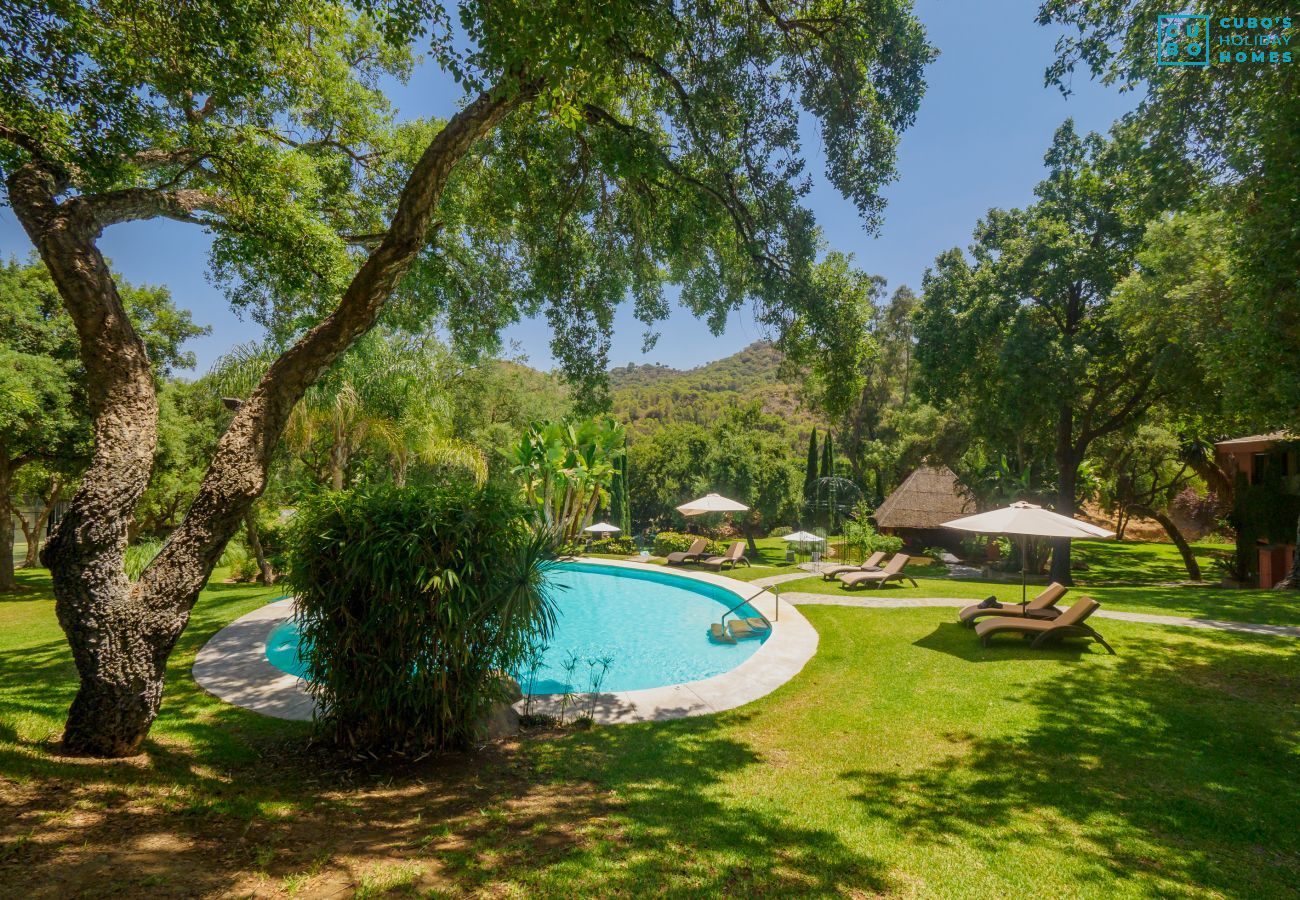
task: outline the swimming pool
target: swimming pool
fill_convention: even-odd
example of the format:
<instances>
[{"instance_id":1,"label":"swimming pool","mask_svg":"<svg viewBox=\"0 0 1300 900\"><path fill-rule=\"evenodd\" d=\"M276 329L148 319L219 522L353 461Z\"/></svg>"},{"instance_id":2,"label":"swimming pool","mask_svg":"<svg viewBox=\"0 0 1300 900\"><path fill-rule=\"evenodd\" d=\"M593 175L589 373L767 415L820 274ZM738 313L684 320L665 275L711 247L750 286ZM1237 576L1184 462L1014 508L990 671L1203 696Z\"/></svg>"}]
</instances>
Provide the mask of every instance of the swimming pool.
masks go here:
<instances>
[{"instance_id":1,"label":"swimming pool","mask_svg":"<svg viewBox=\"0 0 1300 900\"><path fill-rule=\"evenodd\" d=\"M764 639L743 640L733 645L715 643L707 638L708 627L744 598L718 585L666 572L575 562L558 565L548 579L548 590L557 610L557 626L536 674L516 673L525 693L548 694L569 691L590 691L591 661L607 656L611 661L600 689L605 692L639 690L711 678L735 668L755 653ZM292 619L275 627L267 637L266 656L277 669L302 677L304 668L297 654L299 634ZM565 671L565 662L575 653L579 661L570 678ZM744 617L758 613L747 605L736 612Z\"/></svg>"}]
</instances>

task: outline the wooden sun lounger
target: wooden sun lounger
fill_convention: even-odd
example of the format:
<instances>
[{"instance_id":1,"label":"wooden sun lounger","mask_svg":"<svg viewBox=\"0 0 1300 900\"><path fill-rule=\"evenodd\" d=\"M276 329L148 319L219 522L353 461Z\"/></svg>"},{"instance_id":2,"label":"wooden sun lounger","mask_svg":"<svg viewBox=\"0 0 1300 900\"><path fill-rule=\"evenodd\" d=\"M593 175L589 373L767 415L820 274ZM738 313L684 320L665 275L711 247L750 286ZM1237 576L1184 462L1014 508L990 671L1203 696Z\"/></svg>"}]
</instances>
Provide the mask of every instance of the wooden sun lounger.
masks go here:
<instances>
[{"instance_id":1,"label":"wooden sun lounger","mask_svg":"<svg viewBox=\"0 0 1300 900\"><path fill-rule=\"evenodd\" d=\"M990 618L978 623L974 628L983 646L988 647L993 635L1005 633L1018 633L1032 639L1031 648L1041 648L1054 641L1069 637L1088 637L1100 643L1111 655L1115 655L1115 651L1096 630L1086 624L1086 620L1099 608L1100 604L1090 597L1081 597L1054 620L1008 617Z\"/></svg>"},{"instance_id":2,"label":"wooden sun lounger","mask_svg":"<svg viewBox=\"0 0 1300 900\"><path fill-rule=\"evenodd\" d=\"M681 564L688 561L697 560L704 555L708 545L707 539L696 539L687 551L678 551L669 553L666 558L667 564L672 565Z\"/></svg>"},{"instance_id":3,"label":"wooden sun lounger","mask_svg":"<svg viewBox=\"0 0 1300 900\"><path fill-rule=\"evenodd\" d=\"M876 551L860 565L834 565L822 571L824 581L830 581L840 574L851 572L868 571L877 571L881 569L880 563L887 554L883 551Z\"/></svg>"},{"instance_id":4,"label":"wooden sun lounger","mask_svg":"<svg viewBox=\"0 0 1300 900\"><path fill-rule=\"evenodd\" d=\"M959 621L968 627L974 627L977 620L983 617L1012 617L1051 620L1056 618L1062 613L1056 605L1069 590L1062 585L1054 581L1023 607L1019 604L1004 603L1000 608L982 608L978 605L971 605L959 610Z\"/></svg>"},{"instance_id":5,"label":"wooden sun lounger","mask_svg":"<svg viewBox=\"0 0 1300 900\"><path fill-rule=\"evenodd\" d=\"M894 580L901 581L905 579L911 582L914 587L918 586L914 578L905 574L902 570L910 558L907 554L897 553L882 570L875 571L843 573L839 578L845 588L851 589L858 586L873 585L880 586Z\"/></svg>"},{"instance_id":6,"label":"wooden sun lounger","mask_svg":"<svg viewBox=\"0 0 1300 900\"><path fill-rule=\"evenodd\" d=\"M732 544L724 555L711 557L703 560L699 560L700 564L716 568L720 571L728 567L734 567L742 562L747 566L751 564L743 554L743 549L745 545L743 541L737 541Z\"/></svg>"}]
</instances>

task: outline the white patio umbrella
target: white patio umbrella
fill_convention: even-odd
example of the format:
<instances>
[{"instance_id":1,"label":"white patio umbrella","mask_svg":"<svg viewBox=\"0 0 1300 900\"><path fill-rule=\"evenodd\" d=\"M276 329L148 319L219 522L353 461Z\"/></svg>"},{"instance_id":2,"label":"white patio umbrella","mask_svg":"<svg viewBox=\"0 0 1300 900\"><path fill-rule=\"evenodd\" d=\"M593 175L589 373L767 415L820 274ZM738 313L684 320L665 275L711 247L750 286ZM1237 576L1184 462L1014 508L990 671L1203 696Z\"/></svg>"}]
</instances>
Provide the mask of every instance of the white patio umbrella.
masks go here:
<instances>
[{"instance_id":1,"label":"white patio umbrella","mask_svg":"<svg viewBox=\"0 0 1300 900\"><path fill-rule=\"evenodd\" d=\"M716 493L710 493L705 496L676 507L684 516L691 516L717 512L739 512L748 511L749 507L741 503L724 497Z\"/></svg>"},{"instance_id":2,"label":"white patio umbrella","mask_svg":"<svg viewBox=\"0 0 1300 900\"><path fill-rule=\"evenodd\" d=\"M793 543L799 543L800 545L823 542L825 539L815 534L804 531L798 531L782 537L782 540ZM802 545L797 552L800 553L804 552Z\"/></svg>"},{"instance_id":3,"label":"white patio umbrella","mask_svg":"<svg viewBox=\"0 0 1300 900\"><path fill-rule=\"evenodd\" d=\"M1003 508L946 522L942 526L976 533L1016 535L1022 537L1022 613L1027 605L1027 594L1025 564L1025 551L1028 537L1042 537L1076 539L1087 538L1111 538L1115 533L1094 525L1052 512L1034 504L1020 501Z\"/></svg>"},{"instance_id":4,"label":"white patio umbrella","mask_svg":"<svg viewBox=\"0 0 1300 900\"><path fill-rule=\"evenodd\" d=\"M584 532L599 533L617 533L621 531L619 527L603 522L599 522L587 527L583 529Z\"/></svg>"}]
</instances>

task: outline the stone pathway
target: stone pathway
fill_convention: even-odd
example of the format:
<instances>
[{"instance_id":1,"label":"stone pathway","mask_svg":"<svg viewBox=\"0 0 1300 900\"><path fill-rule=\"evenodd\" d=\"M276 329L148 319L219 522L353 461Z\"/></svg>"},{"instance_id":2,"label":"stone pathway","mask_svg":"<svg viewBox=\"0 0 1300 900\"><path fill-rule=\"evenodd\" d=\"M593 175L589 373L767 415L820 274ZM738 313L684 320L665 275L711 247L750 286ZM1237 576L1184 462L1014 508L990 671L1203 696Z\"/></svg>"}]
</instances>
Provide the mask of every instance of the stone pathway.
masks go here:
<instances>
[{"instance_id":1,"label":"stone pathway","mask_svg":"<svg viewBox=\"0 0 1300 900\"><path fill-rule=\"evenodd\" d=\"M805 571L801 571L796 573L787 573L769 576L752 580L746 583L759 587L770 587L774 585L797 580L806 580L809 576L809 572Z\"/></svg>"},{"instance_id":2,"label":"stone pathway","mask_svg":"<svg viewBox=\"0 0 1300 900\"><path fill-rule=\"evenodd\" d=\"M1100 617L1142 623L1280 636L1300 637L1300 627L1248 623L1100 609L1094 615ZM781 599L794 605L827 605L875 608L965 607L971 603L969 599L946 598L886 598L826 595L801 592L781 592Z\"/></svg>"}]
</instances>

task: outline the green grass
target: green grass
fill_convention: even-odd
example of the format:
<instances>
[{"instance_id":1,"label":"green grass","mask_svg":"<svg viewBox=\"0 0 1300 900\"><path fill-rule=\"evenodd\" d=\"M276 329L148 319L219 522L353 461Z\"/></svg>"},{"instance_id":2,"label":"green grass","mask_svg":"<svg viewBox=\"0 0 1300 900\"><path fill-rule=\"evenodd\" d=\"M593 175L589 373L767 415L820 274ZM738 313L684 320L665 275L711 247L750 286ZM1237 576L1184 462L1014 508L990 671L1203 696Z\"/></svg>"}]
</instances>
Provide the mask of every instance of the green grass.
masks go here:
<instances>
[{"instance_id":1,"label":"green grass","mask_svg":"<svg viewBox=\"0 0 1300 900\"><path fill-rule=\"evenodd\" d=\"M68 648L53 611L47 570L20 570L17 577L25 592L10 596L0 595L0 772L9 777L47 773L49 758L46 745L61 733L63 716L75 693L76 673ZM204 592L168 664L165 701L150 737L161 746L180 744L201 750L216 765L238 765L256 757L250 743L267 734L284 735L283 724L220 702L200 689L189 674L198 649L223 625L283 594L283 590L252 585L220 583L221 571ZM172 771L179 777L189 776L187 765ZM305 726L294 725L290 730L305 735Z\"/></svg>"},{"instance_id":2,"label":"green grass","mask_svg":"<svg viewBox=\"0 0 1300 900\"><path fill-rule=\"evenodd\" d=\"M1073 544L1072 562L1088 566L1079 576L1092 584L1146 584L1187 582L1189 575L1176 546L1170 543L1144 542L1080 541ZM1202 579L1217 583L1223 576L1215 561L1216 556L1231 554L1234 549L1233 544L1193 543L1191 547L1200 567Z\"/></svg>"},{"instance_id":3,"label":"green grass","mask_svg":"<svg viewBox=\"0 0 1300 900\"><path fill-rule=\"evenodd\" d=\"M170 668L165 707L141 760L104 764L61 758L51 743L74 687L72 670L42 581L25 573L37 592L0 601L0 808L0 894L28 893L36 882L50 893L279 894L406 892L510 896L708 895L1111 896L1285 896L1300 892L1300 706L1300 656L1294 639L1106 622L1117 658L1085 644L1039 653L1012 639L986 650L943 609L802 608L821 636L818 652L799 676L767 698L721 715L533 737L515 747L392 768L326 761L304 748L307 726L267 719L219 703L198 690L187 673L195 651L218 626L275 595L275 590L218 584L205 591Z\"/></svg>"},{"instance_id":4,"label":"green grass","mask_svg":"<svg viewBox=\"0 0 1300 900\"><path fill-rule=\"evenodd\" d=\"M1089 564L1087 569L1076 573L1072 594L1086 594L1100 601L1106 609L1265 624L1300 625L1300 592L1225 588L1212 584L1179 583L1161 576L1171 564L1181 564L1175 547L1161 544L1082 542L1075 546ZM905 598L963 598L975 602L992 595L1004 602L1019 602L1022 596L1020 583L937 577L937 567L906 570L918 580L917 588L909 582L849 590L838 581L827 582L820 576L782 583L780 591L842 596ZM1197 545L1199 552L1222 549L1219 545ZM1042 589L1042 585L1029 585L1029 597ZM1118 573L1128 573L1127 583L1119 583Z\"/></svg>"},{"instance_id":5,"label":"green grass","mask_svg":"<svg viewBox=\"0 0 1300 900\"><path fill-rule=\"evenodd\" d=\"M1074 595L1093 596L1105 609L1264 624L1300 626L1300 592L1231 589L1205 586L1144 586L1122 587L1094 586L1078 582L1062 603L1068 607ZM839 581L826 582L819 576L780 584L781 593L796 592L848 597L889 598L963 598L975 602L993 595L1003 602L1019 603L1022 596L1021 585L996 582L918 577L918 588L906 582L880 587L845 589ZM1029 585L1028 596L1032 598L1043 586Z\"/></svg>"}]
</instances>

